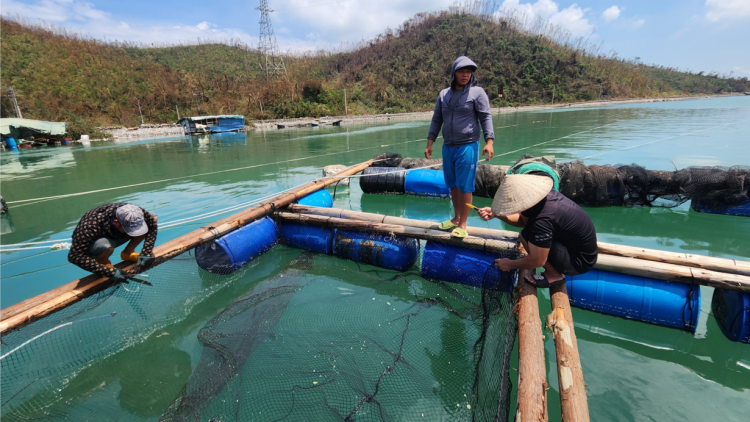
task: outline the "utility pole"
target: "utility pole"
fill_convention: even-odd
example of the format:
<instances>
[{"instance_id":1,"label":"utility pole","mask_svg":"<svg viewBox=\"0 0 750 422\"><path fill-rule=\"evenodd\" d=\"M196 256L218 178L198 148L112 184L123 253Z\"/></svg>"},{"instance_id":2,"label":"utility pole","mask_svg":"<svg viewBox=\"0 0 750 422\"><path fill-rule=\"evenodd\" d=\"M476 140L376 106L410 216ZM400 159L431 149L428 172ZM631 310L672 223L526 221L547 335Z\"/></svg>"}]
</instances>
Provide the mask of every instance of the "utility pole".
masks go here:
<instances>
[{"instance_id":1,"label":"utility pole","mask_svg":"<svg viewBox=\"0 0 750 422\"><path fill-rule=\"evenodd\" d=\"M283 58L279 53L279 49L270 17L270 12L274 12L268 5L268 0L260 0L260 5L256 9L261 11L259 50L260 55L259 62L261 72L264 73L266 78L273 76L283 75L286 79L288 77Z\"/></svg>"},{"instance_id":2,"label":"utility pole","mask_svg":"<svg viewBox=\"0 0 750 422\"><path fill-rule=\"evenodd\" d=\"M12 95L14 105L16 112L18 118L23 118L21 113L20 108L18 105L14 88L12 87L10 87L10 91Z\"/></svg>"},{"instance_id":3,"label":"utility pole","mask_svg":"<svg viewBox=\"0 0 750 422\"><path fill-rule=\"evenodd\" d=\"M138 97L135 97L137 101L139 110L139 112L141 119L141 125L144 125L144 122L141 109L140 103Z\"/></svg>"},{"instance_id":4,"label":"utility pole","mask_svg":"<svg viewBox=\"0 0 750 422\"><path fill-rule=\"evenodd\" d=\"M15 92L13 87L8 87L3 89L5 90L11 94L16 116L18 118L23 118L21 113L20 108L18 105Z\"/></svg>"},{"instance_id":5,"label":"utility pole","mask_svg":"<svg viewBox=\"0 0 750 422\"><path fill-rule=\"evenodd\" d=\"M181 119L178 106L176 104L176 108L178 119L178 121L181 120Z\"/></svg>"},{"instance_id":6,"label":"utility pole","mask_svg":"<svg viewBox=\"0 0 750 422\"><path fill-rule=\"evenodd\" d=\"M344 93L345 111L345 115L348 116L348 109L347 102L346 89L344 89Z\"/></svg>"}]
</instances>

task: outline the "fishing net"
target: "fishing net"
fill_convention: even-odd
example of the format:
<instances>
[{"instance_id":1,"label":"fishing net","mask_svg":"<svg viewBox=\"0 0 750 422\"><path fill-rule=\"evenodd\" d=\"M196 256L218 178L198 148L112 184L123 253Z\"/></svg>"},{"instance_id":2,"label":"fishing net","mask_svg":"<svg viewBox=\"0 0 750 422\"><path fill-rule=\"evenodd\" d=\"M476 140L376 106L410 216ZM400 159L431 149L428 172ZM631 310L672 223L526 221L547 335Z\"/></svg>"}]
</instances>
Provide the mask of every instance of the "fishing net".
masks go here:
<instances>
[{"instance_id":1,"label":"fishing net","mask_svg":"<svg viewBox=\"0 0 750 422\"><path fill-rule=\"evenodd\" d=\"M709 209L720 211L732 206L740 205L750 202L750 166L724 167L720 166L706 167L695 166L673 171L648 170L636 164L626 165L586 165L579 160L556 164L556 169L559 174L559 192L579 204L590 206L641 206L671 208L681 205L690 200ZM509 167L480 164L477 169L474 195L484 197L493 198ZM373 158L377 161L373 166L382 167L422 168L433 165L442 161L413 158L404 158L394 153L383 153ZM525 153L514 163L538 158ZM529 174L546 174L543 172L529 172Z\"/></svg>"},{"instance_id":2,"label":"fishing net","mask_svg":"<svg viewBox=\"0 0 750 422\"><path fill-rule=\"evenodd\" d=\"M558 164L557 168L560 174L560 192L577 203L592 206L606 206L615 205L661 207L669 208L678 206L692 199L711 208L720 209L749 202L748 191L750 184L750 167L743 166L725 167L691 167L674 171L660 171L648 170L636 164L611 166L585 165L579 160Z\"/></svg>"},{"instance_id":3,"label":"fishing net","mask_svg":"<svg viewBox=\"0 0 750 422\"><path fill-rule=\"evenodd\" d=\"M443 281L421 274L426 242L402 237L395 243L390 235L338 232L335 243L350 256L349 260L279 245L237 271L223 276L199 269L192 250L149 270L144 278L150 285L133 282L114 286L3 337L0 346L2 370L2 421L41 420L132 420L201 421L300 420L507 420L510 408L510 356L517 330L510 289L515 282L515 273L499 273L495 267L476 267L464 276L478 280L473 286ZM399 258L398 249L377 246L379 241L416 250L412 266L399 270L377 267ZM431 253L441 253L439 244Z\"/></svg>"}]
</instances>

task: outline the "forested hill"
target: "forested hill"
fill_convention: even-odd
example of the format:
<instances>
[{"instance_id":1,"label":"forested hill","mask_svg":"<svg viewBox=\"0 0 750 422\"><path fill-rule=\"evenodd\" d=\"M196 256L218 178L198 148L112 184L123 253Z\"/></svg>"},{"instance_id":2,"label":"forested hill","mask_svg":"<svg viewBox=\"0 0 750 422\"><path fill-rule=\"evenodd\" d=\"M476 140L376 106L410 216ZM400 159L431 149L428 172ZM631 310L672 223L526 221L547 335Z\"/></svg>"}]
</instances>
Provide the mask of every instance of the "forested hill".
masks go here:
<instances>
[{"instance_id":1,"label":"forested hill","mask_svg":"<svg viewBox=\"0 0 750 422\"><path fill-rule=\"evenodd\" d=\"M2 18L2 63L1 84L14 87L25 118L68 122L72 134L91 131L93 126L139 125L138 100L147 123L173 122L180 115L239 113L254 119L344 114L343 92L346 88L350 114L431 110L438 92L448 84L450 67L456 56L467 55L480 65L476 75L496 106L550 103L553 95L557 103L593 100L605 95L614 98L649 97L750 91L748 80L682 72L599 55L584 46L525 31L512 23L482 19L472 14L441 12L418 16L351 51L284 58L289 72L288 79L264 80L258 73L257 52L241 44L206 44L157 48L109 43L87 39L60 29L32 25ZM3 117L14 112L3 95Z\"/></svg>"}]
</instances>

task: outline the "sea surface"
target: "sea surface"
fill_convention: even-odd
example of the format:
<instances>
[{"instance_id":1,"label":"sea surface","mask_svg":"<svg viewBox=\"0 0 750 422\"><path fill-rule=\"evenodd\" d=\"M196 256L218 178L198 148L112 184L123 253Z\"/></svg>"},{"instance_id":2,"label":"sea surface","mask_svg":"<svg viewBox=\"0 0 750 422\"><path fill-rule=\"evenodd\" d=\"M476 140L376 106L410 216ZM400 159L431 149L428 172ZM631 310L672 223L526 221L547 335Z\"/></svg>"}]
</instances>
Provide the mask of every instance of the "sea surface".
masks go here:
<instances>
[{"instance_id":1,"label":"sea surface","mask_svg":"<svg viewBox=\"0 0 750 422\"><path fill-rule=\"evenodd\" d=\"M243 133L129 141L94 142L91 146L51 147L0 154L0 191L10 207L10 213L1 217L0 306L7 307L86 275L84 271L66 262L67 250L51 250L48 243L27 245L31 242L67 243L78 220L88 210L109 202L133 202L158 215L160 227L157 245L229 215L228 207L244 208L248 203L320 177L323 166L334 164L354 165L385 151L412 157L422 157L429 121L396 121L370 125L274 130L253 130ZM573 310L592 421L742 421L750 416L750 345L731 342L724 337L711 313L712 288L703 287L699 325L695 334L578 309ZM510 165L522 154L554 155L558 162L581 159L587 164L636 164L659 171L692 166L750 166L750 96L593 107L494 115L496 155L491 164ZM594 221L600 241L709 256L750 261L750 218L696 213L686 204L673 208L584 208ZM191 354L160 387L163 397L158 399L137 388L118 387L121 406L116 412L129 412L144 420L155 420L177 394L197 362L194 337L199 327L264 278L217 290L208 306L194 309L190 328L168 340L175 355ZM439 221L452 215L449 200L393 196L363 195L355 178L351 187L337 187L334 207ZM139 377L164 375L165 368L152 374L148 368L165 339L140 344L138 353L123 351L122 361L134 361ZM560 420L559 398L552 337L545 331L548 366L550 420ZM276 248L263 257L266 266L291 260L289 248ZM468 223L480 227L503 228L501 221L482 222L474 213ZM551 311L546 291L539 297L542 317ZM90 376L108 381L118 377L102 368ZM475 198L476 206L490 206L491 199ZM162 355L159 365L175 364ZM518 376L513 368L510 375L515 386ZM435 157L442 157L438 142Z\"/></svg>"}]
</instances>

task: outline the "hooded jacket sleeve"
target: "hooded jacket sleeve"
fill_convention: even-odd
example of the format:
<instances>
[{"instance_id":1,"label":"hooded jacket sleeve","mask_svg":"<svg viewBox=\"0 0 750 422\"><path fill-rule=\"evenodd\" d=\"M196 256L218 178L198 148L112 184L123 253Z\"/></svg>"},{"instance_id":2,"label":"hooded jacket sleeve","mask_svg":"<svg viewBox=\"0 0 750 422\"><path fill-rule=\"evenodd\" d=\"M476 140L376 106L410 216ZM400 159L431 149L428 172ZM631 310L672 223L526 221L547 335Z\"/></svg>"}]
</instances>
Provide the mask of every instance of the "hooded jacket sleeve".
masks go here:
<instances>
[{"instance_id":1,"label":"hooded jacket sleeve","mask_svg":"<svg viewBox=\"0 0 750 422\"><path fill-rule=\"evenodd\" d=\"M428 135L428 139L435 140L439 134L442 127L443 122L442 105L442 101L441 94L439 94L436 102L432 119Z\"/></svg>"},{"instance_id":2,"label":"hooded jacket sleeve","mask_svg":"<svg viewBox=\"0 0 750 422\"><path fill-rule=\"evenodd\" d=\"M478 116L479 121L483 131L485 140L495 138L493 127L489 98L483 88L475 88L480 92L475 101L475 110Z\"/></svg>"}]
</instances>

